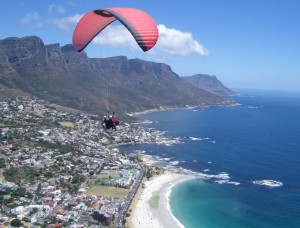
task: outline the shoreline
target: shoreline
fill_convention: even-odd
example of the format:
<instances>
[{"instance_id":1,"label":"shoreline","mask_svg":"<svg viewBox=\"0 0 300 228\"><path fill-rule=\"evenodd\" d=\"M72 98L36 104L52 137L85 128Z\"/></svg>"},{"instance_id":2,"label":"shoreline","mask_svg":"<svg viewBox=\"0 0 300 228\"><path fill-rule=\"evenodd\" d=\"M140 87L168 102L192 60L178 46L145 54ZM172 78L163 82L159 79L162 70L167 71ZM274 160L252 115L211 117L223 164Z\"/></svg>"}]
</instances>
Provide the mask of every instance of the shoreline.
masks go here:
<instances>
[{"instance_id":1,"label":"shoreline","mask_svg":"<svg viewBox=\"0 0 300 228\"><path fill-rule=\"evenodd\" d=\"M126 115L133 116L146 114L156 112L166 111L170 110L183 109L188 109L205 108L217 106L224 107L233 107L242 105L236 102L232 104L221 104L203 105L194 106L190 105L185 107L167 107L169 106L163 107L161 106L160 108L146 109L146 110L129 113L125 113Z\"/></svg>"},{"instance_id":2,"label":"shoreline","mask_svg":"<svg viewBox=\"0 0 300 228\"><path fill-rule=\"evenodd\" d=\"M191 109L199 107L197 106L189 106L187 107L164 107L149 109L142 111L135 112L131 113L126 113L130 116L133 116L145 114L156 112L166 111L170 110L181 109Z\"/></svg>"},{"instance_id":3,"label":"shoreline","mask_svg":"<svg viewBox=\"0 0 300 228\"><path fill-rule=\"evenodd\" d=\"M163 228L167 227L178 228L183 228L185 227L175 216L172 212L170 204L170 197L173 187L186 181L198 178L200 177L196 175L177 168L173 166L168 167L164 167L164 173L153 177L149 180L143 179L127 211L129 215L126 219L127 224L126 228L138 228L142 227L149 228ZM201 108L208 108L213 106L228 107L232 107L239 106L239 103L227 104L212 105L195 106L177 107L163 107L141 111L139 112L127 113L127 115L132 116L141 115L156 112L185 109L186 110L191 110ZM157 161L150 155L142 155L144 165L152 166ZM147 123L152 121L145 120L141 123ZM157 205L154 207L152 206L154 200Z\"/></svg>"},{"instance_id":4,"label":"shoreline","mask_svg":"<svg viewBox=\"0 0 300 228\"><path fill-rule=\"evenodd\" d=\"M131 206L130 205L131 214L128 219L128 227L133 228L138 228L142 226L146 228L161 228L165 227L180 228L184 227L176 217L172 214L171 209L169 203L169 197L171 193L173 187L188 180L194 179L197 177L191 174L187 174L181 171L177 171L165 169L164 173L147 180L141 184L137 193L135 196Z\"/></svg>"}]
</instances>

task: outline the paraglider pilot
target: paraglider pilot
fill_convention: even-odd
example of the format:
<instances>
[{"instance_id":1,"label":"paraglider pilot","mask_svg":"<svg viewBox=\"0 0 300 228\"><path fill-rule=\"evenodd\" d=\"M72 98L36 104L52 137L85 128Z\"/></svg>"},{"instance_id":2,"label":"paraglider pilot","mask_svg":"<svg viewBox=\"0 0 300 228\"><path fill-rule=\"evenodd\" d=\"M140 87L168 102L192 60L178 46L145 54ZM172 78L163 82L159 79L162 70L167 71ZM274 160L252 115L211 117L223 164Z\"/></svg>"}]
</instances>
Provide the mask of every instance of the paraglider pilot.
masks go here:
<instances>
[{"instance_id":1,"label":"paraglider pilot","mask_svg":"<svg viewBox=\"0 0 300 228\"><path fill-rule=\"evenodd\" d=\"M111 115L111 117L110 115L108 119L106 115L105 117L104 115L102 125L104 124L107 129L113 128L112 129L116 130L116 125L119 125L119 121L113 116L115 115Z\"/></svg>"}]
</instances>

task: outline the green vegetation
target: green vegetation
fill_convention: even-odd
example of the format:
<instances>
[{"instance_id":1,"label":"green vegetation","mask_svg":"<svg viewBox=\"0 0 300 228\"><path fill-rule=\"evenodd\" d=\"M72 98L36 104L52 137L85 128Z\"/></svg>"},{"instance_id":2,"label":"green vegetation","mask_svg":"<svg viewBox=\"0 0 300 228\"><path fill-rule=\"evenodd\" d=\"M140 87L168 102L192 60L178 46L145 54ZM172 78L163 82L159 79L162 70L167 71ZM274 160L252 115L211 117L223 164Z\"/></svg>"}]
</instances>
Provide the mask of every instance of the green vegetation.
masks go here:
<instances>
[{"instance_id":1,"label":"green vegetation","mask_svg":"<svg viewBox=\"0 0 300 228\"><path fill-rule=\"evenodd\" d=\"M129 159L130 161L137 162L142 162L143 160L139 157L141 156L136 155L138 156L130 156Z\"/></svg>"},{"instance_id":2,"label":"green vegetation","mask_svg":"<svg viewBox=\"0 0 300 228\"><path fill-rule=\"evenodd\" d=\"M9 204L13 204L15 200L19 200L21 196L22 197L25 197L26 193L26 189L24 188L19 188L15 189L12 189L8 190L8 189L1 191L0 200L0 204L8 205ZM6 193L10 193L10 198L5 198L1 195L4 194L8 194ZM30 198L32 197L32 194L30 194L30 196L27 197Z\"/></svg>"},{"instance_id":3,"label":"green vegetation","mask_svg":"<svg viewBox=\"0 0 300 228\"><path fill-rule=\"evenodd\" d=\"M62 127L69 128L75 128L75 125L71 122L59 122L59 123Z\"/></svg>"},{"instance_id":4,"label":"green vegetation","mask_svg":"<svg viewBox=\"0 0 300 228\"><path fill-rule=\"evenodd\" d=\"M120 178L120 174L115 172L111 172L108 174L98 174L97 177L99 180L108 179Z\"/></svg>"},{"instance_id":5,"label":"green vegetation","mask_svg":"<svg viewBox=\"0 0 300 228\"><path fill-rule=\"evenodd\" d=\"M145 178L146 176L147 180L151 179L152 177L156 175L160 175L163 170L159 167L148 167L145 173Z\"/></svg>"},{"instance_id":6,"label":"green vegetation","mask_svg":"<svg viewBox=\"0 0 300 228\"><path fill-rule=\"evenodd\" d=\"M13 219L10 223L11 226L15 227L19 227L23 224L22 223L19 219Z\"/></svg>"},{"instance_id":7,"label":"green vegetation","mask_svg":"<svg viewBox=\"0 0 300 228\"><path fill-rule=\"evenodd\" d=\"M36 213L38 210L37 208L33 208L31 212L29 213L29 217L30 216Z\"/></svg>"},{"instance_id":8,"label":"green vegetation","mask_svg":"<svg viewBox=\"0 0 300 228\"><path fill-rule=\"evenodd\" d=\"M0 169L3 168L5 168L5 159L4 158L0 158Z\"/></svg>"},{"instance_id":9,"label":"green vegetation","mask_svg":"<svg viewBox=\"0 0 300 228\"><path fill-rule=\"evenodd\" d=\"M84 181L85 178L81 175L77 174L74 174L73 179L72 177L72 182L70 183L74 184L78 184Z\"/></svg>"},{"instance_id":10,"label":"green vegetation","mask_svg":"<svg viewBox=\"0 0 300 228\"><path fill-rule=\"evenodd\" d=\"M5 180L4 175L3 176L4 169L0 169L0 181Z\"/></svg>"},{"instance_id":11,"label":"green vegetation","mask_svg":"<svg viewBox=\"0 0 300 228\"><path fill-rule=\"evenodd\" d=\"M156 195L152 196L148 202L150 207L153 208L157 209L159 206L159 202L160 196L159 195Z\"/></svg>"},{"instance_id":12,"label":"green vegetation","mask_svg":"<svg viewBox=\"0 0 300 228\"><path fill-rule=\"evenodd\" d=\"M57 149L60 153L64 154L66 153L73 152L75 151L73 147L70 145L62 145L62 143L60 142L51 143L46 141L42 141L42 140L38 142L38 145L41 147L54 150Z\"/></svg>"},{"instance_id":13,"label":"green vegetation","mask_svg":"<svg viewBox=\"0 0 300 228\"><path fill-rule=\"evenodd\" d=\"M20 183L25 181L26 180L30 181L28 182L33 182L33 181L38 179L41 173L41 169L24 166L24 167L17 168L13 167L4 171L3 174L5 178L5 180L12 182L14 182L20 185Z\"/></svg>"},{"instance_id":14,"label":"green vegetation","mask_svg":"<svg viewBox=\"0 0 300 228\"><path fill-rule=\"evenodd\" d=\"M65 181L61 179L60 182L60 186L64 187L64 188L68 189L69 192L73 193L77 193L79 189L82 182L86 180L85 179L84 176L83 176L79 174L74 174L73 178L69 178L69 180Z\"/></svg>"},{"instance_id":15,"label":"green vegetation","mask_svg":"<svg viewBox=\"0 0 300 228\"><path fill-rule=\"evenodd\" d=\"M70 183L66 184L62 183L61 186L67 188L69 192L73 194L77 193L80 187L80 184L68 184Z\"/></svg>"},{"instance_id":16,"label":"green vegetation","mask_svg":"<svg viewBox=\"0 0 300 228\"><path fill-rule=\"evenodd\" d=\"M92 186L90 186L86 194L88 195L103 196L118 198L123 198L128 194L129 190L127 189L114 187L110 186L94 185Z\"/></svg>"},{"instance_id":17,"label":"green vegetation","mask_svg":"<svg viewBox=\"0 0 300 228\"><path fill-rule=\"evenodd\" d=\"M154 174L150 171L152 170L147 170L146 175L147 180L149 180L153 175Z\"/></svg>"}]
</instances>

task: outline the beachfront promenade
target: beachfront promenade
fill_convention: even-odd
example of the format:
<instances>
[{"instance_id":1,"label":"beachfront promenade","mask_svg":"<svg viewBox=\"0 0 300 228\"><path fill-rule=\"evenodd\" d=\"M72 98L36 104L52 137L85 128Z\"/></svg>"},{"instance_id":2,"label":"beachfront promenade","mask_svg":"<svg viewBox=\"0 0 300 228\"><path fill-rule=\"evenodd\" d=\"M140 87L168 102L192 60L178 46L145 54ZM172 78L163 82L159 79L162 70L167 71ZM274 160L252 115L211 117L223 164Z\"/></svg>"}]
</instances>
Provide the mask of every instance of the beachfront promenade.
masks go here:
<instances>
[{"instance_id":1,"label":"beachfront promenade","mask_svg":"<svg viewBox=\"0 0 300 228\"><path fill-rule=\"evenodd\" d=\"M143 178L144 174L144 169L142 165L138 164L140 169L140 172L134 184L132 185L130 190L127 196L125 197L116 220L116 227L118 228L122 228L123 226L123 222L125 214L127 211L130 204L133 199L138 188Z\"/></svg>"}]
</instances>

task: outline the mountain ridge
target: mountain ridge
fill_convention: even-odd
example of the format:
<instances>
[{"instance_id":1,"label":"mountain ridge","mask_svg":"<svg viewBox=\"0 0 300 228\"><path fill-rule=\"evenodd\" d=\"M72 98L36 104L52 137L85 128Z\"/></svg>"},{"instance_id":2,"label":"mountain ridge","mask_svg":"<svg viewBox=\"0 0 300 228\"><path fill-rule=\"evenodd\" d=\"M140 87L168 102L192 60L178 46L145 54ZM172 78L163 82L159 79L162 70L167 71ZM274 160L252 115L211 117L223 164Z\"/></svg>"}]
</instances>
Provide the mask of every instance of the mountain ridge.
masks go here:
<instances>
[{"instance_id":1,"label":"mountain ridge","mask_svg":"<svg viewBox=\"0 0 300 228\"><path fill-rule=\"evenodd\" d=\"M181 77L185 80L196 87L200 88L207 91L220 96L237 96L238 94L231 90L225 86L224 86L222 82L218 80L216 76L212 75L202 74L197 74L192 76L187 76Z\"/></svg>"},{"instance_id":2,"label":"mountain ridge","mask_svg":"<svg viewBox=\"0 0 300 228\"><path fill-rule=\"evenodd\" d=\"M75 52L72 45L66 45L62 47L57 43L45 45L39 36L29 36L21 38L11 37L0 40L0 85L8 91L10 90L19 91L23 94L29 94L63 106L73 108L92 113L104 113L108 110L118 111L124 113L142 111L155 108L163 107L178 107L210 105L231 105L235 103L232 100L220 97L216 95L196 87L190 84L174 73L168 64L151 62L139 59L128 59L124 56L120 56L107 58L89 58L85 52Z\"/></svg>"}]
</instances>

